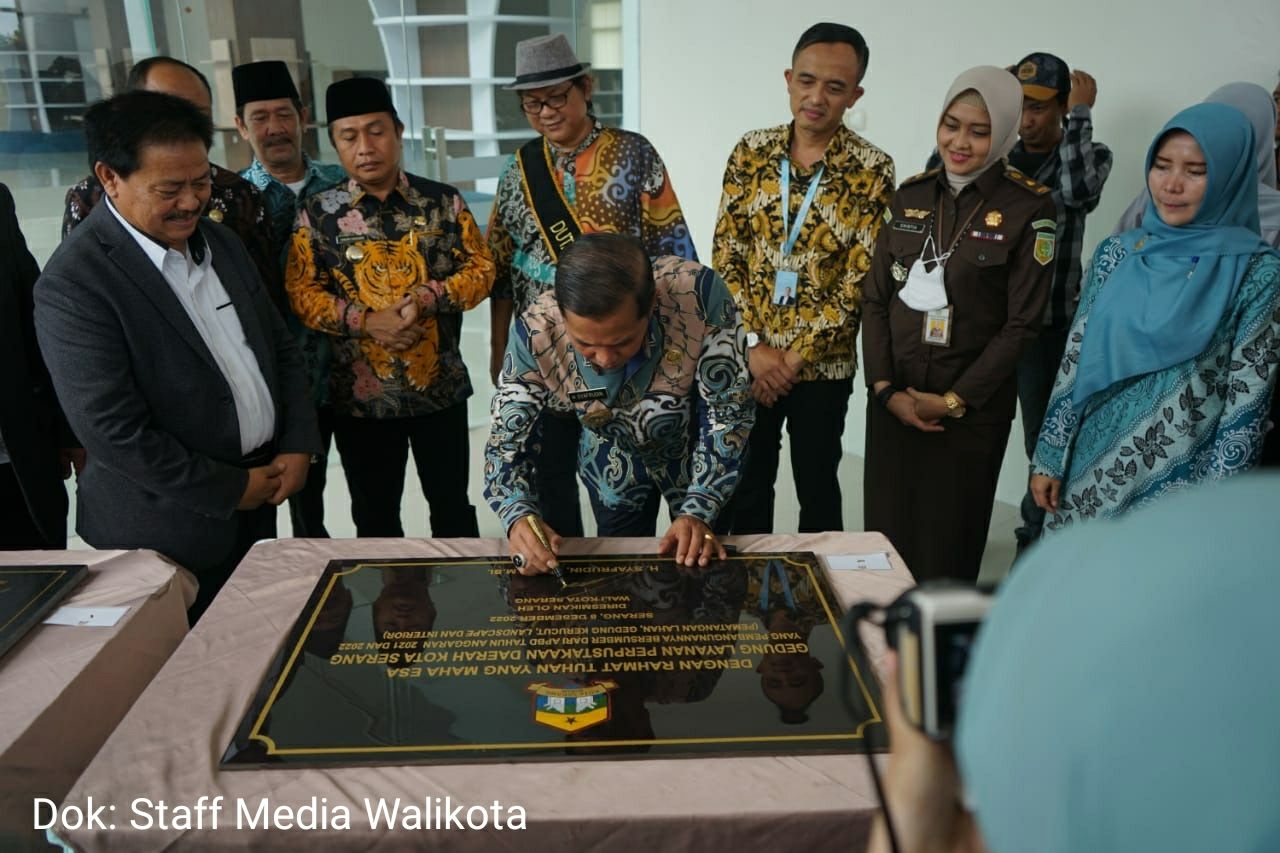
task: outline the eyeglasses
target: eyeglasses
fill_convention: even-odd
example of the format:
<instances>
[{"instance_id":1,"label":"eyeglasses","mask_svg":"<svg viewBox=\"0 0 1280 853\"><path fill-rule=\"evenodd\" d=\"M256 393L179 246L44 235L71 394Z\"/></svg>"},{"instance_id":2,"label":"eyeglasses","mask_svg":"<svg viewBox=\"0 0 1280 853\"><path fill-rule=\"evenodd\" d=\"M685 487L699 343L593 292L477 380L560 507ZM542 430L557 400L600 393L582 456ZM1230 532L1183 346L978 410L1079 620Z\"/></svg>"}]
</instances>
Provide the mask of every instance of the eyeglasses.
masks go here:
<instances>
[{"instance_id":1,"label":"eyeglasses","mask_svg":"<svg viewBox=\"0 0 1280 853\"><path fill-rule=\"evenodd\" d=\"M521 98L521 108L527 115L536 115L540 113L545 105L554 111L564 107L575 84L571 83L559 93L548 95L545 99Z\"/></svg>"}]
</instances>

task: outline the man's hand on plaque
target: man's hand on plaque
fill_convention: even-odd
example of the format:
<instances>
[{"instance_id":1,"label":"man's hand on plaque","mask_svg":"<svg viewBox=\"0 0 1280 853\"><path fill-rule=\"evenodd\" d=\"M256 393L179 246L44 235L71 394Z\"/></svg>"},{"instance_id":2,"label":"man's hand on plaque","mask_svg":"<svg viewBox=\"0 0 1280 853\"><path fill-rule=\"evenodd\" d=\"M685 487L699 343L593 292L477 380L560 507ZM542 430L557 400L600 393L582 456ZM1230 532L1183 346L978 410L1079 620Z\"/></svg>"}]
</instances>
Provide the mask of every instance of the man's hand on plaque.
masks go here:
<instances>
[{"instance_id":1,"label":"man's hand on plaque","mask_svg":"<svg viewBox=\"0 0 1280 853\"><path fill-rule=\"evenodd\" d=\"M557 563L557 556L563 538L544 521L538 519L540 527L551 547L547 549L538 538L533 527L525 520L529 515L517 520L511 527L508 534L509 554L515 567L520 574L532 575L550 572Z\"/></svg>"},{"instance_id":2,"label":"man's hand on plaque","mask_svg":"<svg viewBox=\"0 0 1280 853\"><path fill-rule=\"evenodd\" d=\"M658 551L660 556L673 555L677 564L691 567L695 565L706 568L713 559L727 559L727 553L708 525L693 516L681 515L676 518L660 543Z\"/></svg>"}]
</instances>

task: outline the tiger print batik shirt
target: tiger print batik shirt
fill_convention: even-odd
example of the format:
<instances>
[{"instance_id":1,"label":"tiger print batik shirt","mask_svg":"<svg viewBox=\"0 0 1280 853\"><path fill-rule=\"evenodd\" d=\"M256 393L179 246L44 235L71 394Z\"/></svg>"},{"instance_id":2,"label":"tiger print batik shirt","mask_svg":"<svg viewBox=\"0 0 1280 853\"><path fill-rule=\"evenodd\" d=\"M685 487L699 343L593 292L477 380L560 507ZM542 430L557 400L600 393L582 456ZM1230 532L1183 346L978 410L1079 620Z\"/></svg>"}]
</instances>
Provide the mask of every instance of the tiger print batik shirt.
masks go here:
<instances>
[{"instance_id":1,"label":"tiger print batik shirt","mask_svg":"<svg viewBox=\"0 0 1280 853\"><path fill-rule=\"evenodd\" d=\"M292 309L306 326L333 335L334 349L330 375L330 398L337 414L376 418L411 417L439 411L466 400L474 391L460 352L461 312L473 308L489 295L495 270L489 249L459 191L454 187L402 172L397 186L381 201L353 179L306 199L291 237L285 278ZM391 306L411 294L419 305L418 342L406 351L390 352L365 331L366 313Z\"/></svg>"}]
</instances>

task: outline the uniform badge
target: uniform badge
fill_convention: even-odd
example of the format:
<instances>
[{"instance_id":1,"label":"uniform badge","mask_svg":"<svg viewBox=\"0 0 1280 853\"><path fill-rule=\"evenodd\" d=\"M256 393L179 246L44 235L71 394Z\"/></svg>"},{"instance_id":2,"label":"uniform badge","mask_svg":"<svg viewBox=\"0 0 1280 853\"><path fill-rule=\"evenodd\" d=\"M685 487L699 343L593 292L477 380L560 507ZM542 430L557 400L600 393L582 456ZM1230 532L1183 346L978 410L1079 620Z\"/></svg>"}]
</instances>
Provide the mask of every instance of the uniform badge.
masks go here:
<instances>
[{"instance_id":1,"label":"uniform badge","mask_svg":"<svg viewBox=\"0 0 1280 853\"><path fill-rule=\"evenodd\" d=\"M968 236L975 239L997 242L1003 242L1007 239L1004 234L997 232L992 232L977 230L975 229L968 232Z\"/></svg>"},{"instance_id":2,"label":"uniform badge","mask_svg":"<svg viewBox=\"0 0 1280 853\"><path fill-rule=\"evenodd\" d=\"M224 215L222 211L217 209L212 209L208 211L207 215L210 220L216 223L223 223Z\"/></svg>"},{"instance_id":3,"label":"uniform badge","mask_svg":"<svg viewBox=\"0 0 1280 853\"><path fill-rule=\"evenodd\" d=\"M908 208L904 210L904 216L911 219L924 219L928 217L930 213L930 211L926 209L914 209Z\"/></svg>"},{"instance_id":4,"label":"uniform badge","mask_svg":"<svg viewBox=\"0 0 1280 853\"><path fill-rule=\"evenodd\" d=\"M591 410L583 416L582 421L588 428L597 429L611 421L613 417L613 411L606 407L601 406Z\"/></svg>"},{"instance_id":5,"label":"uniform badge","mask_svg":"<svg viewBox=\"0 0 1280 853\"><path fill-rule=\"evenodd\" d=\"M357 263L365 257L365 253L362 247L358 244L351 244L346 248L345 257L353 263Z\"/></svg>"},{"instance_id":6,"label":"uniform badge","mask_svg":"<svg viewBox=\"0 0 1280 853\"><path fill-rule=\"evenodd\" d=\"M1037 68L1034 62L1030 61L1026 61L1019 66L1016 73L1017 78L1021 81L1029 80L1035 77L1037 73Z\"/></svg>"},{"instance_id":7,"label":"uniform badge","mask_svg":"<svg viewBox=\"0 0 1280 853\"><path fill-rule=\"evenodd\" d=\"M1003 214L998 210L991 210L984 216L984 224L989 228L997 228L1003 223Z\"/></svg>"},{"instance_id":8,"label":"uniform badge","mask_svg":"<svg viewBox=\"0 0 1280 853\"><path fill-rule=\"evenodd\" d=\"M895 220L891 224L892 230L917 234L921 234L925 233L926 227L926 223L903 220Z\"/></svg>"},{"instance_id":9,"label":"uniform badge","mask_svg":"<svg viewBox=\"0 0 1280 853\"><path fill-rule=\"evenodd\" d=\"M891 274L894 280L898 282L905 282L908 277L908 269L899 261L895 260L891 267Z\"/></svg>"},{"instance_id":10,"label":"uniform badge","mask_svg":"<svg viewBox=\"0 0 1280 853\"><path fill-rule=\"evenodd\" d=\"M948 305L942 308L926 311L923 318L922 337L922 342L927 345L943 347L949 347L952 330L953 306Z\"/></svg>"},{"instance_id":11,"label":"uniform badge","mask_svg":"<svg viewBox=\"0 0 1280 853\"><path fill-rule=\"evenodd\" d=\"M1036 261L1043 266L1047 265L1053 260L1055 252L1055 244L1056 240L1055 235L1050 233L1038 232L1035 239L1034 246L1033 255Z\"/></svg>"},{"instance_id":12,"label":"uniform badge","mask_svg":"<svg viewBox=\"0 0 1280 853\"><path fill-rule=\"evenodd\" d=\"M1038 231L1044 229L1056 230L1057 225L1056 221L1047 219L1040 219L1031 223L1031 228Z\"/></svg>"},{"instance_id":13,"label":"uniform badge","mask_svg":"<svg viewBox=\"0 0 1280 853\"><path fill-rule=\"evenodd\" d=\"M608 395L607 389L601 388L594 388L569 392L569 397L571 402L578 403L589 402L595 400L605 400Z\"/></svg>"}]
</instances>

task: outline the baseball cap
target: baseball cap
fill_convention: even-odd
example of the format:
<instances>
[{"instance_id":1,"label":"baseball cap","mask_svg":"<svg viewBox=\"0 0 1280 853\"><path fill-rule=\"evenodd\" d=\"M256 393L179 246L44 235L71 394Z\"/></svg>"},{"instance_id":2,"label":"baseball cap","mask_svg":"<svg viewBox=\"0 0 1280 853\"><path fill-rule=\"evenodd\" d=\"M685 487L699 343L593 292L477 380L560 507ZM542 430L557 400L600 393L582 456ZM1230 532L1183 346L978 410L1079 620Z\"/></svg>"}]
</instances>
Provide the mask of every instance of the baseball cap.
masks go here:
<instances>
[{"instance_id":1,"label":"baseball cap","mask_svg":"<svg viewBox=\"0 0 1280 853\"><path fill-rule=\"evenodd\" d=\"M1044 101L1058 98L1070 92L1071 86L1069 68L1063 60L1052 54L1041 52L1035 52L1026 56L1013 67L1014 73L1023 88L1024 95L1035 100Z\"/></svg>"}]
</instances>

